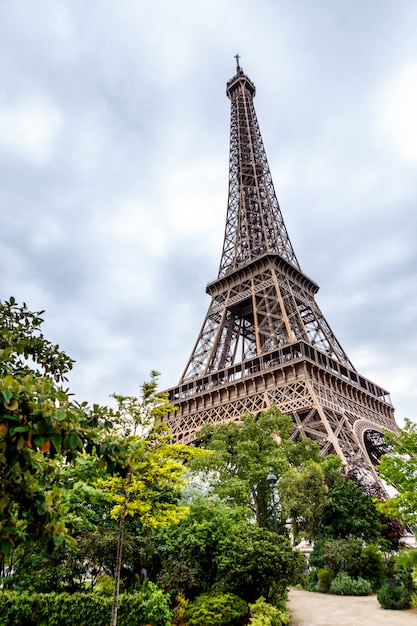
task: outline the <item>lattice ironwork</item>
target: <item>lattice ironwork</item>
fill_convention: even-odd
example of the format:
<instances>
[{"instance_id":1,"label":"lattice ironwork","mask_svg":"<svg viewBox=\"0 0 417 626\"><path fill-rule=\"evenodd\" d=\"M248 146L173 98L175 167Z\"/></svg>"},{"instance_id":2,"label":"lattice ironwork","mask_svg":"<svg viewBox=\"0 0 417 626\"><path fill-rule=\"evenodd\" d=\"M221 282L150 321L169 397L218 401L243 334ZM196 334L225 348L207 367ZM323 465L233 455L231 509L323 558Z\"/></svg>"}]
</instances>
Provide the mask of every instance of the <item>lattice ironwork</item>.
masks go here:
<instances>
[{"instance_id":1,"label":"lattice ironwork","mask_svg":"<svg viewBox=\"0 0 417 626\"><path fill-rule=\"evenodd\" d=\"M174 436L185 443L194 441L198 430L205 424L237 420L246 412L256 414L276 402L283 412L293 415L295 424L294 437L307 436L319 441L324 453L337 452L346 465L372 472L372 465L381 450L378 435L383 429L396 430L394 411L387 392L362 376L356 371L331 329L315 300L318 286L302 272L289 239L275 192L253 103L255 86L238 65L236 74L227 84L227 95L231 102L231 115L228 205L223 247L218 276L206 289L211 302L192 353L177 387L169 390L171 399L180 409L168 418Z\"/></svg>"}]
</instances>

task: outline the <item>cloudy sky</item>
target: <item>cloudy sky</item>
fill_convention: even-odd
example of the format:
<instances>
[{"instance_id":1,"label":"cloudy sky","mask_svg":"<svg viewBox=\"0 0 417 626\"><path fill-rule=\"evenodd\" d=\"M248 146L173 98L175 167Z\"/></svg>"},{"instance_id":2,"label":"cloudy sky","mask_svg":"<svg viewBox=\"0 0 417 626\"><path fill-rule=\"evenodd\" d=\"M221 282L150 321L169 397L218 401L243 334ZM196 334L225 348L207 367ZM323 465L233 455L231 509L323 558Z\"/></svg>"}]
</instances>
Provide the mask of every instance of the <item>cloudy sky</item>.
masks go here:
<instances>
[{"instance_id":1,"label":"cloudy sky","mask_svg":"<svg viewBox=\"0 0 417 626\"><path fill-rule=\"evenodd\" d=\"M45 333L76 360L69 384L77 399L109 404L111 392L135 395L151 369L160 370L162 389L178 383L200 329L209 301L204 285L217 276L226 217L230 104L225 94L226 81L235 73L234 54L240 53L242 67L257 87L255 105L278 197L294 249L304 272L320 285L317 301L353 364L364 375L390 391L398 422L417 416L417 3L413 0L73 0L0 0L0 226L1 300L13 296L33 310L45 309Z\"/></svg>"}]
</instances>

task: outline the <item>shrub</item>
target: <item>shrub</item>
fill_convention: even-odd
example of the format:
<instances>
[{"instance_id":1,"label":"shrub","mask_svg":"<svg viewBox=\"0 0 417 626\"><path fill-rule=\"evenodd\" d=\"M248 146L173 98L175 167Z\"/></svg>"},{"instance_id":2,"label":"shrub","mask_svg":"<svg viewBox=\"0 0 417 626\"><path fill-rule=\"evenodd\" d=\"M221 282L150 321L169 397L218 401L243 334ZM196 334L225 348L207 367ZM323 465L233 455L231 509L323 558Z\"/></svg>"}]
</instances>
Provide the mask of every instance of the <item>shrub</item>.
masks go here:
<instances>
[{"instance_id":1,"label":"shrub","mask_svg":"<svg viewBox=\"0 0 417 626\"><path fill-rule=\"evenodd\" d=\"M344 595L363 596L371 594L371 583L363 578L359 577L355 579L351 577L345 572L340 572L335 576L330 585L330 592L337 595Z\"/></svg>"},{"instance_id":2,"label":"shrub","mask_svg":"<svg viewBox=\"0 0 417 626\"><path fill-rule=\"evenodd\" d=\"M317 587L318 591L325 592L325 593L329 591L330 585L333 579L334 575L332 571L328 569L323 568L319 569L317 573L318 585Z\"/></svg>"},{"instance_id":3,"label":"shrub","mask_svg":"<svg viewBox=\"0 0 417 626\"><path fill-rule=\"evenodd\" d=\"M188 607L185 613L185 621L188 626L226 626L235 624L248 613L248 606L246 602L235 595L230 593L220 594L222 593L205 593L197 597Z\"/></svg>"},{"instance_id":4,"label":"shrub","mask_svg":"<svg viewBox=\"0 0 417 626\"><path fill-rule=\"evenodd\" d=\"M384 583L378 591L377 594L377 598L379 603L384 609L399 610L411 608L411 594L409 590L402 585L398 585L393 581Z\"/></svg>"},{"instance_id":5,"label":"shrub","mask_svg":"<svg viewBox=\"0 0 417 626\"><path fill-rule=\"evenodd\" d=\"M184 623L184 618L189 602L181 592L179 592L176 597L175 602L175 612L173 622L176 625Z\"/></svg>"},{"instance_id":6,"label":"shrub","mask_svg":"<svg viewBox=\"0 0 417 626\"><path fill-rule=\"evenodd\" d=\"M19 623L28 626L72 626L76 624L87 624L91 626L102 626L110 623L112 599L98 594L76 593L55 593L45 594L37 593L5 591L0 593L0 626L14 626ZM130 594L121 594L118 612L118 626L129 626L133 623L141 624L145 623L155 626L170 626L172 614L169 608L167 596L151 582L142 586L140 591Z\"/></svg>"},{"instance_id":7,"label":"shrub","mask_svg":"<svg viewBox=\"0 0 417 626\"><path fill-rule=\"evenodd\" d=\"M284 606L279 608L267 603L263 597L261 597L253 604L249 604L251 618L249 622L249 626L287 626L289 623L289 616Z\"/></svg>"},{"instance_id":8,"label":"shrub","mask_svg":"<svg viewBox=\"0 0 417 626\"><path fill-rule=\"evenodd\" d=\"M373 589L375 590L380 587L385 577L387 576L385 562L381 552L378 547L370 543L362 548L358 565L357 576L363 578L371 583Z\"/></svg>"},{"instance_id":9,"label":"shrub","mask_svg":"<svg viewBox=\"0 0 417 626\"><path fill-rule=\"evenodd\" d=\"M318 585L318 580L317 571L316 569L312 569L311 571L304 575L303 582L303 587L305 590L314 592L317 591Z\"/></svg>"}]
</instances>

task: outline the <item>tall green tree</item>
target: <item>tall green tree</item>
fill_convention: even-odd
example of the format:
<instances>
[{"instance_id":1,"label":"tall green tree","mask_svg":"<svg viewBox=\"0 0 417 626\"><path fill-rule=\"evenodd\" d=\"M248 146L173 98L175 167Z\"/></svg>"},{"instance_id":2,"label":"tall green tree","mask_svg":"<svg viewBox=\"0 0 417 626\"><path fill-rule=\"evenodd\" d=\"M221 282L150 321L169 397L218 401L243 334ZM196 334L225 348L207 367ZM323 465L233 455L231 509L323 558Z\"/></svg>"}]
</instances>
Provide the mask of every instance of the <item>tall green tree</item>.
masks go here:
<instances>
[{"instance_id":1,"label":"tall green tree","mask_svg":"<svg viewBox=\"0 0 417 626\"><path fill-rule=\"evenodd\" d=\"M18 305L13 297L8 301L0 302L0 477L0 553L7 556L12 548L36 537L41 539L50 548L71 541L71 532L79 521L72 511L68 487L61 478L63 464L73 461L81 454L92 450L105 423L102 410L96 405L91 408L84 404L75 403L63 385L74 362L58 347L45 338L42 331L43 311L35 313L29 311L26 305Z\"/></svg>"},{"instance_id":2,"label":"tall green tree","mask_svg":"<svg viewBox=\"0 0 417 626\"><path fill-rule=\"evenodd\" d=\"M301 467L306 459L320 460L320 452L318 446L311 440L292 441L290 435L293 427L292 418L283 414L275 405L268 410L261 412L256 420L252 414L243 415L240 422L232 422L216 425L208 425L199 432L200 446L211 451L211 455L192 462L193 469L203 471L209 476L212 488L221 500L245 508L249 518L255 518L259 526L272 527L272 508L271 491L266 479L270 466L278 480L292 467Z\"/></svg>"},{"instance_id":3,"label":"tall green tree","mask_svg":"<svg viewBox=\"0 0 417 626\"><path fill-rule=\"evenodd\" d=\"M373 498L363 491L361 487L353 480L348 479L344 476L339 476L329 492L329 500L323 510L319 526L320 534L329 538L338 539L352 537L358 538L364 541L378 543L382 538L382 528L381 517L376 508L376 504Z\"/></svg>"},{"instance_id":4,"label":"tall green tree","mask_svg":"<svg viewBox=\"0 0 417 626\"><path fill-rule=\"evenodd\" d=\"M177 523L188 513L188 507L179 503L179 496L185 481L186 462L196 455L202 455L200 450L181 444L174 443L165 426L160 423L161 418L175 408L169 403L168 394L157 392L158 372L152 371L150 381L142 384L140 398L115 395L118 405L116 411L112 412L113 421L118 424L123 444L118 453L117 460L111 475L98 479L97 485L112 503L111 516L119 521L119 527L115 573L115 586L112 613L111 626L116 626L123 550L125 521L128 516L137 517L143 525L152 527Z\"/></svg>"},{"instance_id":5,"label":"tall green tree","mask_svg":"<svg viewBox=\"0 0 417 626\"><path fill-rule=\"evenodd\" d=\"M378 504L378 509L388 517L400 519L404 524L417 525L417 424L406 418L404 427L396 433L385 432L385 440L391 450L382 456L380 464L377 469L380 477L395 488L397 493L387 500Z\"/></svg>"}]
</instances>

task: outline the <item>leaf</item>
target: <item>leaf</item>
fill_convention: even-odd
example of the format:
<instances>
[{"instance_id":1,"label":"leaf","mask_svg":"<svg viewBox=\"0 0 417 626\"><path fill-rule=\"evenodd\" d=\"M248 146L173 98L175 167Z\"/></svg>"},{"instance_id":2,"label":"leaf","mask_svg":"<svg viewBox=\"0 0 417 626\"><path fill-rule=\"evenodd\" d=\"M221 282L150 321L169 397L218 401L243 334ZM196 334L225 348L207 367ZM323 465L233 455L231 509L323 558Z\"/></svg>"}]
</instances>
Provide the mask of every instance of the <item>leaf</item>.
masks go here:
<instances>
[{"instance_id":1,"label":"leaf","mask_svg":"<svg viewBox=\"0 0 417 626\"><path fill-rule=\"evenodd\" d=\"M52 443L58 453L61 449L62 443L62 436L57 434L55 434L51 436L51 439Z\"/></svg>"},{"instance_id":2,"label":"leaf","mask_svg":"<svg viewBox=\"0 0 417 626\"><path fill-rule=\"evenodd\" d=\"M3 539L1 540L0 541L0 552L6 556L10 554L11 550L11 543L8 541Z\"/></svg>"},{"instance_id":3,"label":"leaf","mask_svg":"<svg viewBox=\"0 0 417 626\"><path fill-rule=\"evenodd\" d=\"M23 426L14 426L10 428L10 435L15 435L13 434L27 432L30 430L30 427L27 425Z\"/></svg>"},{"instance_id":4,"label":"leaf","mask_svg":"<svg viewBox=\"0 0 417 626\"><path fill-rule=\"evenodd\" d=\"M40 450L44 453L48 452L50 449L50 441L46 441L40 446Z\"/></svg>"},{"instance_id":5,"label":"leaf","mask_svg":"<svg viewBox=\"0 0 417 626\"><path fill-rule=\"evenodd\" d=\"M69 436L69 447L72 451L79 447L82 447L82 442L80 438L77 434L73 433Z\"/></svg>"},{"instance_id":6,"label":"leaf","mask_svg":"<svg viewBox=\"0 0 417 626\"><path fill-rule=\"evenodd\" d=\"M6 403L9 403L13 395L11 391L7 389L4 389L2 392L3 397L5 402ZM5 405L6 407L7 405L5 403Z\"/></svg>"}]
</instances>

